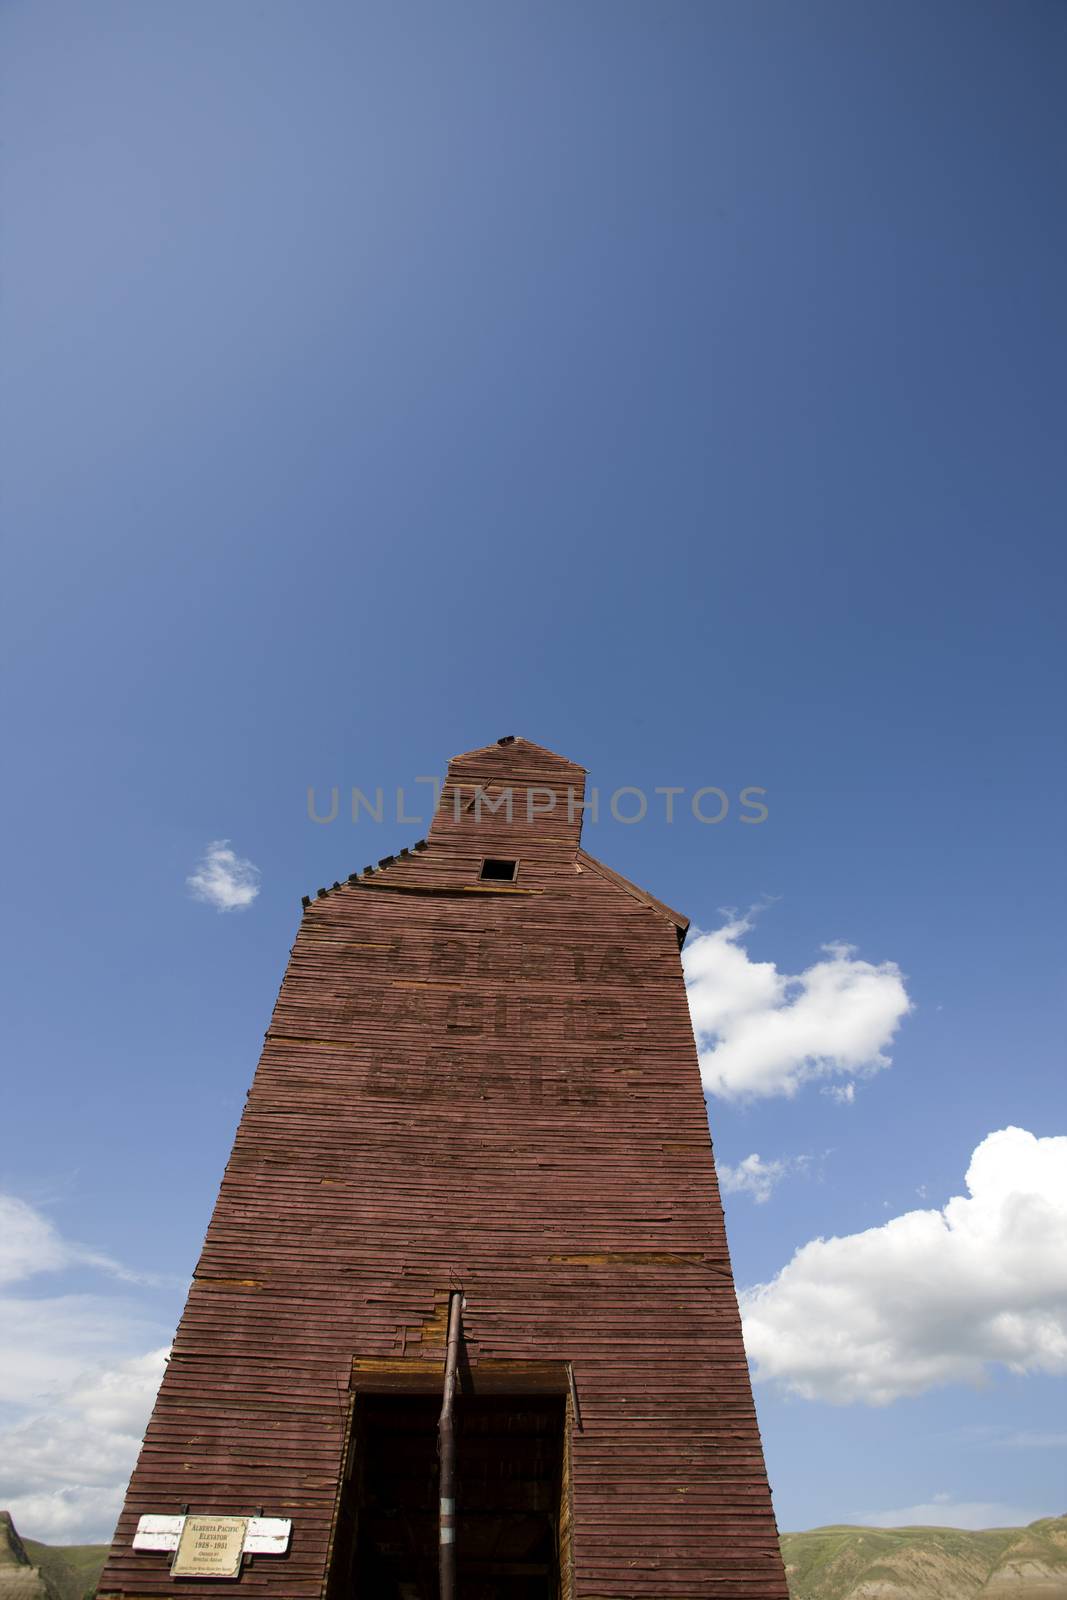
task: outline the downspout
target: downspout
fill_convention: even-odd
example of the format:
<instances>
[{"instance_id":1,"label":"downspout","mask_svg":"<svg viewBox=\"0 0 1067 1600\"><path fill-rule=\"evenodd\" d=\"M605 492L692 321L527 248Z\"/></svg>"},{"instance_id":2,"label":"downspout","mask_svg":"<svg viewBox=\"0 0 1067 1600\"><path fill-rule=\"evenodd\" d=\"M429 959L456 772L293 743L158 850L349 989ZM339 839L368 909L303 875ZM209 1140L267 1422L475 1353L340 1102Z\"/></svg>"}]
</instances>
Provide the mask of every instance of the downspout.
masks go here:
<instances>
[{"instance_id":1,"label":"downspout","mask_svg":"<svg viewBox=\"0 0 1067 1600\"><path fill-rule=\"evenodd\" d=\"M443 1399L438 1428L439 1482L439 1600L455 1600L456 1557L455 1548L455 1467L456 1463L454 1405L459 1350L462 1333L463 1291L450 1293Z\"/></svg>"}]
</instances>

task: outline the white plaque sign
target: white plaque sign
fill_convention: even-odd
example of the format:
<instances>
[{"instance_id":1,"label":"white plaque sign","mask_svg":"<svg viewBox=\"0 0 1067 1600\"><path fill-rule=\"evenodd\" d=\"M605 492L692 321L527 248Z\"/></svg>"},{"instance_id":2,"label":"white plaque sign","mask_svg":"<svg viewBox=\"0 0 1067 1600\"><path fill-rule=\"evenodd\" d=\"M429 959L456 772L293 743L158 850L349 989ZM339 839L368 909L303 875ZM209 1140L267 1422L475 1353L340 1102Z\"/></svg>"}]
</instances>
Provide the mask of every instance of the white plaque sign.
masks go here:
<instances>
[{"instance_id":1,"label":"white plaque sign","mask_svg":"<svg viewBox=\"0 0 1067 1600\"><path fill-rule=\"evenodd\" d=\"M145 1514L141 1516L132 1543L134 1551L177 1551L186 1520L186 1515ZM255 1516L246 1519L247 1527L243 1548L244 1554L284 1555L288 1549L292 1530L291 1519ZM225 1520L217 1518L206 1518L210 1521Z\"/></svg>"},{"instance_id":2,"label":"white plaque sign","mask_svg":"<svg viewBox=\"0 0 1067 1600\"><path fill-rule=\"evenodd\" d=\"M170 1569L172 1577L239 1577L249 1521L247 1517L187 1515L179 1539L175 1556Z\"/></svg>"}]
</instances>

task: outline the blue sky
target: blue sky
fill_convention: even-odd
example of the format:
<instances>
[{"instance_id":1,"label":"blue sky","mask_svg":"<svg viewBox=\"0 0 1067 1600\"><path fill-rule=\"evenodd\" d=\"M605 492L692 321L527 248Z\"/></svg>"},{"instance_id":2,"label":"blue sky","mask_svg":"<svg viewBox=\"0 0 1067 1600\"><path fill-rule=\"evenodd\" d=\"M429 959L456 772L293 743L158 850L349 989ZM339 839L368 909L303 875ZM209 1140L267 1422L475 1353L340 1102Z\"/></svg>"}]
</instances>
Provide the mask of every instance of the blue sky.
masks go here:
<instances>
[{"instance_id":1,"label":"blue sky","mask_svg":"<svg viewBox=\"0 0 1067 1600\"><path fill-rule=\"evenodd\" d=\"M27 1535L107 1537L161 1348L172 1334L306 893L419 836L421 827L309 821L306 790L409 786L457 752L517 731L584 764L599 789L720 786L734 801L723 823L600 820L585 845L711 932L761 906L732 940L735 977L772 979L764 1012L809 994L820 961L903 988L908 1005L857 1060L810 1055L793 1091L710 1098L718 1159L738 1174L727 1217L739 1286L768 1285L756 1394L780 1524L787 1529L937 1507L937 1520L988 1523L1063 1511L1067 1286L1044 1279L1043 1226L1063 1201L1064 1147L994 1144L979 1246L983 1284L964 1286L943 1328L971 1329L983 1285L1023 1330L1015 1368L980 1340L962 1377L955 1333L928 1383L911 1360L933 1326L907 1278L889 1285L874 1243L845 1250L854 1287L869 1269L914 1345L893 1351L907 1393L841 1397L840 1374L783 1366L795 1251L962 1198L973 1151L1008 1126L1045 1140L1067 1135L1062 1075L1063 483L1066 14L1055 4L631 3L146 6L5 5L0 139L7 718L4 1127L0 1187L8 1205L0 1424L9 1442L0 1490ZM225 913L191 895L186 880L218 839L259 870L254 901ZM1022 1259L1045 1300L1021 1309L1004 1282ZM767 821L746 827L735 799L746 785L766 789ZM952 1277L952 1245L936 1234L932 1275ZM765 1200L751 1175L777 1165Z\"/></svg>"}]
</instances>

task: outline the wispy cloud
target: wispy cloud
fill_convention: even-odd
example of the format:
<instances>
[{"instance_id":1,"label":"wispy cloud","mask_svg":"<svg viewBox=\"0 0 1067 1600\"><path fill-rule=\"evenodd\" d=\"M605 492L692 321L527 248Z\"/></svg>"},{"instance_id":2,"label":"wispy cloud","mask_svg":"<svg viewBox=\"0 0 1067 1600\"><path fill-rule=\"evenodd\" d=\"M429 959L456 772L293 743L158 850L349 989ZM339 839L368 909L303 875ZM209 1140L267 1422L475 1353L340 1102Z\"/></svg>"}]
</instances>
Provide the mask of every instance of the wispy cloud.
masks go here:
<instances>
[{"instance_id":1,"label":"wispy cloud","mask_svg":"<svg viewBox=\"0 0 1067 1600\"><path fill-rule=\"evenodd\" d=\"M758 1204L767 1203L775 1187L789 1172L793 1163L786 1159L765 1161L758 1153L754 1152L734 1166L719 1161L716 1168L721 1191L725 1194L746 1193Z\"/></svg>"},{"instance_id":2,"label":"wispy cloud","mask_svg":"<svg viewBox=\"0 0 1067 1600\"><path fill-rule=\"evenodd\" d=\"M201 860L185 881L194 898L209 904L221 912L248 909L260 892L260 870L250 860L238 857L227 840L216 840L208 845Z\"/></svg>"},{"instance_id":3,"label":"wispy cloud","mask_svg":"<svg viewBox=\"0 0 1067 1600\"><path fill-rule=\"evenodd\" d=\"M130 1284L148 1282L103 1254L66 1239L45 1215L16 1197L0 1193L0 1504L9 1507L21 1533L62 1543L109 1539L163 1368L162 1331L141 1298L132 1296ZM100 1274L103 1281L90 1291L69 1292L63 1279L55 1293L21 1289L26 1280L48 1274L76 1273L75 1282L84 1281L86 1272Z\"/></svg>"},{"instance_id":4,"label":"wispy cloud","mask_svg":"<svg viewBox=\"0 0 1067 1600\"><path fill-rule=\"evenodd\" d=\"M953 1382L979 1382L993 1363L1017 1372L1067 1373L1067 1137L1041 1138L1011 1126L990 1134L974 1151L965 1179L968 1195L952 1198L943 1208L911 1211L864 1232L806 1243L772 1281L743 1292L741 1302L746 1346L758 1380L775 1380L803 1398L879 1405Z\"/></svg>"},{"instance_id":5,"label":"wispy cloud","mask_svg":"<svg viewBox=\"0 0 1067 1600\"><path fill-rule=\"evenodd\" d=\"M848 1104L854 1097L854 1080L890 1065L886 1049L911 1005L899 967L891 960L876 965L858 958L851 946L833 943L823 947L824 957L795 976L781 973L774 963L752 961L741 942L752 926L752 912L710 932L700 932L688 943L684 957L688 995L705 1089L724 1100L794 1095L803 1084L815 1079L845 1079L827 1086L836 1099Z\"/></svg>"},{"instance_id":6,"label":"wispy cloud","mask_svg":"<svg viewBox=\"0 0 1067 1600\"><path fill-rule=\"evenodd\" d=\"M883 1528L925 1526L946 1527L974 1531L994 1528L1021 1527L1045 1517L1056 1515L1056 1511L1048 1508L1020 1507L1001 1502L957 1502L947 1495L936 1495L928 1502L892 1510L854 1513L850 1520L863 1525Z\"/></svg>"},{"instance_id":7,"label":"wispy cloud","mask_svg":"<svg viewBox=\"0 0 1067 1600\"><path fill-rule=\"evenodd\" d=\"M0 1193L0 1285L18 1281L36 1273L51 1272L78 1265L96 1267L120 1277L130 1277L120 1265L109 1257L62 1237L51 1222L39 1211L15 1196Z\"/></svg>"}]
</instances>

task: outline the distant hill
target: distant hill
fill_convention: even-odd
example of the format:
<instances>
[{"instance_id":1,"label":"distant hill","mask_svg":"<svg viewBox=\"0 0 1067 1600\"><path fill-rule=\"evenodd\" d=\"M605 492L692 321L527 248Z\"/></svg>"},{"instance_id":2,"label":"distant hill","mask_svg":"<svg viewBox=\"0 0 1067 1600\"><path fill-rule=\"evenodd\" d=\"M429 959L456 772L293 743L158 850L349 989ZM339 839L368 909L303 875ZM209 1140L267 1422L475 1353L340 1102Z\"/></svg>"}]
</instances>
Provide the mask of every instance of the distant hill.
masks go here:
<instances>
[{"instance_id":1,"label":"distant hill","mask_svg":"<svg viewBox=\"0 0 1067 1600\"><path fill-rule=\"evenodd\" d=\"M842 1525L783 1535L781 1541L792 1600L1067 1600L1067 1516L1038 1521L1026 1527L969 1532L948 1528L921 1527L886 1529ZM107 1545L53 1546L19 1538L6 1512L0 1512L0 1600L82 1600L93 1594L108 1552Z\"/></svg>"},{"instance_id":2,"label":"distant hill","mask_svg":"<svg viewBox=\"0 0 1067 1600\"><path fill-rule=\"evenodd\" d=\"M56 1596L26 1550L7 1511L0 1511L0 1600L57 1600Z\"/></svg>"},{"instance_id":3,"label":"distant hill","mask_svg":"<svg viewBox=\"0 0 1067 1600\"><path fill-rule=\"evenodd\" d=\"M108 1547L101 1545L58 1547L21 1539L8 1512L0 1510L0 1600L81 1600L94 1591L105 1561Z\"/></svg>"},{"instance_id":4,"label":"distant hill","mask_svg":"<svg viewBox=\"0 0 1067 1600\"><path fill-rule=\"evenodd\" d=\"M924 1526L887 1529L842 1525L783 1535L781 1541L792 1600L980 1600L1067 1600L1067 1517L1040 1520L1026 1527L973 1532Z\"/></svg>"},{"instance_id":5,"label":"distant hill","mask_svg":"<svg viewBox=\"0 0 1067 1600\"><path fill-rule=\"evenodd\" d=\"M51 1546L27 1538L23 1543L31 1559L37 1566L54 1591L57 1600L83 1600L94 1593L110 1547L106 1545Z\"/></svg>"}]
</instances>

